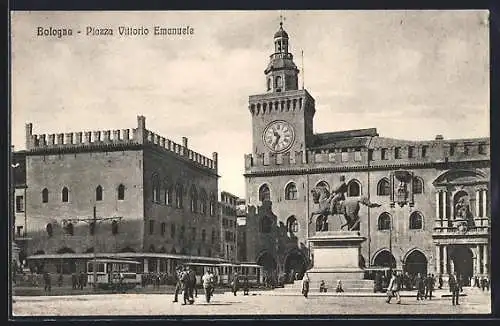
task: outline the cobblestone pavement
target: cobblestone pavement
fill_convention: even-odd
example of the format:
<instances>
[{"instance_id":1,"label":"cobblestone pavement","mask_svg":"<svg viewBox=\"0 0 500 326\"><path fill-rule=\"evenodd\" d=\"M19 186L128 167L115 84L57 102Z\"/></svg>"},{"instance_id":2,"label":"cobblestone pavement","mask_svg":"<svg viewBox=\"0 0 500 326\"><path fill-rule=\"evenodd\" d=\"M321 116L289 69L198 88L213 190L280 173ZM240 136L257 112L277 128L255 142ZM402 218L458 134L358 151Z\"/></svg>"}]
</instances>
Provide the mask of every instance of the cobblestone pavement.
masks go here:
<instances>
[{"instance_id":1,"label":"cobblestone pavement","mask_svg":"<svg viewBox=\"0 0 500 326\"><path fill-rule=\"evenodd\" d=\"M183 306L179 303L172 303L173 296L166 294L122 294L26 297L14 297L13 310L13 316L114 316L138 315L147 316L199 315L213 316L218 315L279 315L283 314L314 315L341 315L346 314L353 315L392 314L487 314L491 313L491 301L490 292L483 292L475 289L467 291L467 297L461 297L460 306L452 306L450 298L438 298L419 302L413 297L402 298L402 304L386 304L383 297L359 297L313 296L307 299L301 296L278 296L258 294L247 296L234 296L230 293L219 294L214 296L211 303L205 303L203 296L198 296L195 304Z\"/></svg>"}]
</instances>

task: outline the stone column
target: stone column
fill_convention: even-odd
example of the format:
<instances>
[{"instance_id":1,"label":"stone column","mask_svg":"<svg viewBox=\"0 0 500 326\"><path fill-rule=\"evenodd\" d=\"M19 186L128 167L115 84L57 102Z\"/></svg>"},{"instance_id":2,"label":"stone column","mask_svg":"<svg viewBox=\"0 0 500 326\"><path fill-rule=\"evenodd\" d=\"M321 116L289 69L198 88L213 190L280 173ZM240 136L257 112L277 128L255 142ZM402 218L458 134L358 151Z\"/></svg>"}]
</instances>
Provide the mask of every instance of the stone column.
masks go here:
<instances>
[{"instance_id":1,"label":"stone column","mask_svg":"<svg viewBox=\"0 0 500 326\"><path fill-rule=\"evenodd\" d=\"M448 256L447 247L445 244L443 247L443 273L444 275L448 275Z\"/></svg>"},{"instance_id":2,"label":"stone column","mask_svg":"<svg viewBox=\"0 0 500 326\"><path fill-rule=\"evenodd\" d=\"M158 272L160 272L160 268L161 266L160 265L161 261L160 263L160 258L158 258L157 261L156 272L160 273Z\"/></svg>"},{"instance_id":3,"label":"stone column","mask_svg":"<svg viewBox=\"0 0 500 326\"><path fill-rule=\"evenodd\" d=\"M438 220L440 218L439 213L439 197L441 193L441 192L437 191L439 192L436 192L436 220Z\"/></svg>"},{"instance_id":4,"label":"stone column","mask_svg":"<svg viewBox=\"0 0 500 326\"><path fill-rule=\"evenodd\" d=\"M483 194L482 199L483 208L482 213L482 217L487 217L487 190L482 190Z\"/></svg>"},{"instance_id":5,"label":"stone column","mask_svg":"<svg viewBox=\"0 0 500 326\"><path fill-rule=\"evenodd\" d=\"M171 259L167 259L166 266L166 271L168 274L169 276L171 273Z\"/></svg>"},{"instance_id":6,"label":"stone column","mask_svg":"<svg viewBox=\"0 0 500 326\"><path fill-rule=\"evenodd\" d=\"M483 267L483 273L487 275L489 273L488 258L488 246L486 243L483 247L483 257L482 261Z\"/></svg>"},{"instance_id":7,"label":"stone column","mask_svg":"<svg viewBox=\"0 0 500 326\"><path fill-rule=\"evenodd\" d=\"M441 212L442 219L447 219L446 208L447 204L446 206L447 197L446 199L447 192L446 191L442 191L441 193L442 199L442 214Z\"/></svg>"},{"instance_id":8,"label":"stone column","mask_svg":"<svg viewBox=\"0 0 500 326\"><path fill-rule=\"evenodd\" d=\"M478 245L473 248L474 255L475 253L474 266L474 271L475 275L479 275L481 274L481 270L480 268L481 264L480 245Z\"/></svg>"},{"instance_id":9,"label":"stone column","mask_svg":"<svg viewBox=\"0 0 500 326\"><path fill-rule=\"evenodd\" d=\"M480 194L481 190L476 190L476 219L477 217L481 217L480 215L480 211L479 209L481 204L480 201Z\"/></svg>"},{"instance_id":10,"label":"stone column","mask_svg":"<svg viewBox=\"0 0 500 326\"><path fill-rule=\"evenodd\" d=\"M450 265L449 271L450 273L454 273L455 271L454 267L454 263L452 259L450 257L449 261L449 265Z\"/></svg>"},{"instance_id":11,"label":"stone column","mask_svg":"<svg viewBox=\"0 0 500 326\"><path fill-rule=\"evenodd\" d=\"M440 245L436 245L435 248L435 270L436 274L441 274L440 265L441 261L440 252Z\"/></svg>"},{"instance_id":12,"label":"stone column","mask_svg":"<svg viewBox=\"0 0 500 326\"><path fill-rule=\"evenodd\" d=\"M149 263L148 258L144 258L144 271L142 272L147 273L149 272Z\"/></svg>"}]
</instances>

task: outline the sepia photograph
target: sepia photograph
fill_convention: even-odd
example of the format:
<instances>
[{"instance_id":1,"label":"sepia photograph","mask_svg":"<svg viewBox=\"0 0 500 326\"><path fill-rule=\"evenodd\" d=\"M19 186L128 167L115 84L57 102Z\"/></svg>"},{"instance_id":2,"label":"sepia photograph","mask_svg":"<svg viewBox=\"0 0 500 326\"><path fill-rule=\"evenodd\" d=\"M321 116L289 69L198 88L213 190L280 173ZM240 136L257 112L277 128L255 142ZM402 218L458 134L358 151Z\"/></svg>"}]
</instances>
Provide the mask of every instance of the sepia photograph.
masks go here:
<instances>
[{"instance_id":1,"label":"sepia photograph","mask_svg":"<svg viewBox=\"0 0 500 326\"><path fill-rule=\"evenodd\" d=\"M458 315L491 314L490 77L490 14L488 10L340 10L202 11L11 11L10 16L10 209L9 272L11 317L158 317L289 316Z\"/></svg>"}]
</instances>

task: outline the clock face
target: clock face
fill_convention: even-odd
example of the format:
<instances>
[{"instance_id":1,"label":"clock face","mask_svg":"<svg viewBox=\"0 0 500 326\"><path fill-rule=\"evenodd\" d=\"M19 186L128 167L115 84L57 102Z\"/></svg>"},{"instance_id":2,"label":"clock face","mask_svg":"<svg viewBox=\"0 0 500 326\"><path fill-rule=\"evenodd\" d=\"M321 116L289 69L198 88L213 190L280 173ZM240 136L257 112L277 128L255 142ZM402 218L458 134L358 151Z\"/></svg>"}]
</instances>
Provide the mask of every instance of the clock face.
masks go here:
<instances>
[{"instance_id":1,"label":"clock face","mask_svg":"<svg viewBox=\"0 0 500 326\"><path fill-rule=\"evenodd\" d=\"M290 124L285 121L274 121L269 124L265 129L263 135L263 139L264 143L271 151L276 152L283 152L289 149L292 145L295 137L293 128Z\"/></svg>"}]
</instances>

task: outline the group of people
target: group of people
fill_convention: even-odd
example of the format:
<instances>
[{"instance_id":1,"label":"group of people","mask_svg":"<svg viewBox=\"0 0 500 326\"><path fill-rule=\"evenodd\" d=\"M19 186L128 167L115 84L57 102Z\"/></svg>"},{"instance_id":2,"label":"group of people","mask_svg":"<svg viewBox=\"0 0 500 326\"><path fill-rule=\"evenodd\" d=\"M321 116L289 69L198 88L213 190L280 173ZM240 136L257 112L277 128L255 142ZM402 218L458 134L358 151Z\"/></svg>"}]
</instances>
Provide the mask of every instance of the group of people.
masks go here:
<instances>
[{"instance_id":1,"label":"group of people","mask_svg":"<svg viewBox=\"0 0 500 326\"><path fill-rule=\"evenodd\" d=\"M421 273L417 273L416 277L414 279L414 284L417 291L416 297L417 301L427 299L431 300L432 298L436 280L433 274L422 275ZM405 276L400 274L395 271L393 271L387 287L387 296L386 303L390 303L391 299L396 296L397 304L401 303L400 291L402 290L404 283L407 289L408 285L404 282L408 279Z\"/></svg>"},{"instance_id":2,"label":"group of people","mask_svg":"<svg viewBox=\"0 0 500 326\"><path fill-rule=\"evenodd\" d=\"M183 266L185 267L180 267L176 268L176 276L177 280L175 289L174 298L173 302L178 302L178 296L182 291L183 295L183 301L182 305L193 304L194 300L197 296L196 281L196 276L195 271L188 266Z\"/></svg>"},{"instance_id":3,"label":"group of people","mask_svg":"<svg viewBox=\"0 0 500 326\"><path fill-rule=\"evenodd\" d=\"M489 289L490 283L488 278L483 276L484 277L480 277L476 276L474 278L474 286L478 288L481 288L484 292L485 290L488 291Z\"/></svg>"}]
</instances>

